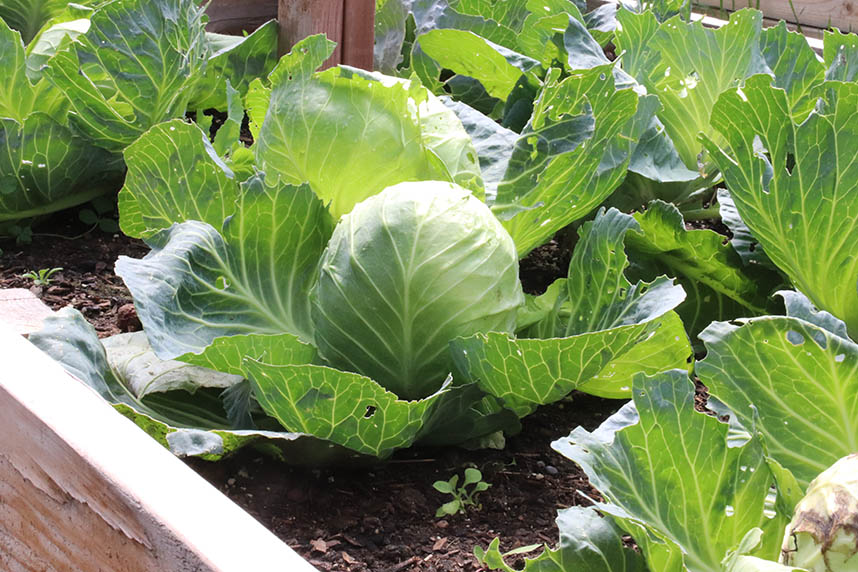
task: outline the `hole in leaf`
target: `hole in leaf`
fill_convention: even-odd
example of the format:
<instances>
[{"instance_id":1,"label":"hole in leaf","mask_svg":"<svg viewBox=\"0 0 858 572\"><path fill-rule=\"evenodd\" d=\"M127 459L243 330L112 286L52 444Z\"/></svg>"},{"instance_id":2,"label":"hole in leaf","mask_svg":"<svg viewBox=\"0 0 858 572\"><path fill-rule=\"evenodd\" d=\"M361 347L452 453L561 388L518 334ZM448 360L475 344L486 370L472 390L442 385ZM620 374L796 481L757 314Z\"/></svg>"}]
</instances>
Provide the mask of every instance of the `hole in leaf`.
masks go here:
<instances>
[{"instance_id":1,"label":"hole in leaf","mask_svg":"<svg viewBox=\"0 0 858 572\"><path fill-rule=\"evenodd\" d=\"M796 163L795 157L793 153L788 153L786 159L786 169L789 174L792 174Z\"/></svg>"},{"instance_id":2,"label":"hole in leaf","mask_svg":"<svg viewBox=\"0 0 858 572\"><path fill-rule=\"evenodd\" d=\"M786 339L792 344L796 346L802 345L806 341L803 335L793 330L789 330L786 335Z\"/></svg>"},{"instance_id":3,"label":"hole in leaf","mask_svg":"<svg viewBox=\"0 0 858 572\"><path fill-rule=\"evenodd\" d=\"M366 411L363 417L366 419L369 419L373 417L377 410L375 406L366 406Z\"/></svg>"}]
</instances>

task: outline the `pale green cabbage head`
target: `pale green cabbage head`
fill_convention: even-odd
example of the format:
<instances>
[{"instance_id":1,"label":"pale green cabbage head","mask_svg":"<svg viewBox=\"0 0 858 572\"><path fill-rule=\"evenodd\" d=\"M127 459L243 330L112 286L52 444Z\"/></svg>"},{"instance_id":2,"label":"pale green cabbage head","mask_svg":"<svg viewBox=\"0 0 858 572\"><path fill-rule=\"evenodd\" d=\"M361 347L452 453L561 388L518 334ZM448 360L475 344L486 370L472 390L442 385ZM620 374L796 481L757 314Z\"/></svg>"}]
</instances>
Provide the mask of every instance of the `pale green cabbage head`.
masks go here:
<instances>
[{"instance_id":1,"label":"pale green cabbage head","mask_svg":"<svg viewBox=\"0 0 858 572\"><path fill-rule=\"evenodd\" d=\"M851 454L841 459L811 482L805 496L796 507L794 517L786 529L781 558L782 563L803 568L811 572L853 572L858 570L858 454Z\"/></svg>"},{"instance_id":2,"label":"pale green cabbage head","mask_svg":"<svg viewBox=\"0 0 858 572\"><path fill-rule=\"evenodd\" d=\"M448 182L429 181L397 184L356 205L352 212L341 218L323 255L319 281L312 295L316 345L323 357L334 366L370 376L403 399L422 398L438 389L453 366L448 341L482 332L512 332L523 295L518 277L518 259L514 242L486 205L464 188Z\"/></svg>"}]
</instances>

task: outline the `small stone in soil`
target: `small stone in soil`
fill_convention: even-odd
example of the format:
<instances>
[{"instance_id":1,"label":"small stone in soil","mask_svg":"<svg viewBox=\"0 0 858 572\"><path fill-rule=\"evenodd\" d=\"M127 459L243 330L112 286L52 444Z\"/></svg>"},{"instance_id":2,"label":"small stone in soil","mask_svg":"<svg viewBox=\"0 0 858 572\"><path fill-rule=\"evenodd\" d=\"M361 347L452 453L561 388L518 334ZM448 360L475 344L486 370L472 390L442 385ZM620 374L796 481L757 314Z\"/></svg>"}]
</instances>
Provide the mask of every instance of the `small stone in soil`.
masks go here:
<instances>
[{"instance_id":1,"label":"small stone in soil","mask_svg":"<svg viewBox=\"0 0 858 572\"><path fill-rule=\"evenodd\" d=\"M118 309L116 318L117 328L123 332L134 332L142 330L142 325L137 315L134 304L130 303L122 306Z\"/></svg>"}]
</instances>

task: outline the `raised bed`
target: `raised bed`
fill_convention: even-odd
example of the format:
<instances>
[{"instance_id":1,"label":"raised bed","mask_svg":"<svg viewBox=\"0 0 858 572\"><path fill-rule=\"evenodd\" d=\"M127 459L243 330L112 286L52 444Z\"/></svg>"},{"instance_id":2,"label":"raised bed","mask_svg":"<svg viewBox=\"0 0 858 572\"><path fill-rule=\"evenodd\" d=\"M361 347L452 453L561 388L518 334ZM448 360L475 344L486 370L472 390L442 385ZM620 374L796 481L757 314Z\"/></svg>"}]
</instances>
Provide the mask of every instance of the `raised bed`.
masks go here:
<instances>
[{"instance_id":1,"label":"raised bed","mask_svg":"<svg viewBox=\"0 0 858 572\"><path fill-rule=\"evenodd\" d=\"M114 572L163 570L180 571L235 571L314 570L280 540L82 384L73 381L61 367L4 324L0 322L0 360L4 365L0 380L0 429L4 436L0 445L0 569L11 572L35 570L43 571L102 570Z\"/></svg>"},{"instance_id":2,"label":"raised bed","mask_svg":"<svg viewBox=\"0 0 858 572\"><path fill-rule=\"evenodd\" d=\"M240 570L307 569L307 565L235 507L219 510L223 499L190 475L173 477L187 470L104 404L92 407L99 399L75 383L11 332L0 332L0 358L14 364L0 378L0 409L8 442L0 450L0 551L0 565L13 570L99 568L113 570L156 569ZM350 44L344 32L351 18L347 8L357 6L346 1L314 3L330 10L314 14L315 21L330 29L342 47L333 60L344 61ZM314 540L314 550L324 555L329 547L347 543L359 546L365 541L340 534ZM384 525L377 519L361 525L374 530L379 546L399 554L404 545L392 544L380 531ZM399 570L418 562L426 562L433 556L413 555L390 568ZM516 470L539 476L548 467L540 460ZM331 473L316 472L326 476L321 487L342 482ZM415 502L415 514L429 514L426 500ZM497 486L500 476L512 473L503 467L490 477ZM27 304L27 296L15 294L9 300L16 304ZM393 462L435 462L433 458L398 459ZM406 498L401 489L391 488L396 503ZM443 550L447 537L438 537L432 550ZM256 496L270 498L271 487L266 485ZM291 2L288 8L302 15L300 2ZM319 31L315 26L299 30L301 34ZM407 492L430 490L427 482L421 489L403 489ZM291 500L295 489L281 492ZM719 21L703 18L707 24L719 25ZM229 478L226 485L235 486L236 478ZM508 521L508 510L497 521ZM23 328L28 329L32 320L25 319ZM406 532L406 540L420 537ZM542 532L546 523L536 522ZM259 560L248 560L248 552ZM313 510L324 512L316 503ZM557 506L569 505L564 499ZM276 477L283 478L278 467Z\"/></svg>"}]
</instances>

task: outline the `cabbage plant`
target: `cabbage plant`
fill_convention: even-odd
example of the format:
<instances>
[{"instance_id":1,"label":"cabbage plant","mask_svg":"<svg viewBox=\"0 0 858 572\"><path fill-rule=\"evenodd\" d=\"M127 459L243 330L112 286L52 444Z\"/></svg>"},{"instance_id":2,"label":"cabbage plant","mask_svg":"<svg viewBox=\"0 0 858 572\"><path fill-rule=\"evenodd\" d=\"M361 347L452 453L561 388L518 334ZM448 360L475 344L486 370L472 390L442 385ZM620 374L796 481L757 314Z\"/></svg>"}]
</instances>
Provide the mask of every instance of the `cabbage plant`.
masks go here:
<instances>
[{"instance_id":1,"label":"cabbage plant","mask_svg":"<svg viewBox=\"0 0 858 572\"><path fill-rule=\"evenodd\" d=\"M271 22L245 38L231 38L205 33L204 9L191 0L179 0L87 2L88 6L58 2L25 2L6 0L0 4L0 71L7 80L0 88L0 209L0 223L25 220L74 206L120 188L124 166L120 152L151 126L194 109L210 107L226 108L227 82L240 93L246 92L250 78L272 69L277 24Z\"/></svg>"},{"instance_id":2,"label":"cabbage plant","mask_svg":"<svg viewBox=\"0 0 858 572\"><path fill-rule=\"evenodd\" d=\"M543 295L524 297L517 279L520 245L485 203L476 149L457 116L417 83L344 68L313 72L330 52L330 44L318 36L305 41L279 64L266 82L256 82L247 98L254 122L265 112L252 153L257 172L233 170L198 127L177 120L154 127L125 151L129 173L120 198L121 226L126 233L144 238L153 251L140 261L121 257L116 268L132 292L155 361L192 364L235 376L218 406L187 395L209 396L214 383L201 380L140 393L146 381L127 382L126 370L112 365L110 347L89 376L95 386L113 388L104 396L178 453L216 458L252 441L265 440L292 462L315 463L325 458L355 455L384 457L415 442L490 444L518 430L520 417L577 389L612 397L628 397L634 372L686 366L691 348L673 308L685 297L682 288L662 276L648 282L627 280L626 239L642 229L635 219L612 209L586 224L568 274ZM72 337L94 357L105 351L78 322L35 339L61 358ZM380 147L355 145L349 134L363 134ZM308 454L306 443L315 439L328 443Z\"/></svg>"}]
</instances>

